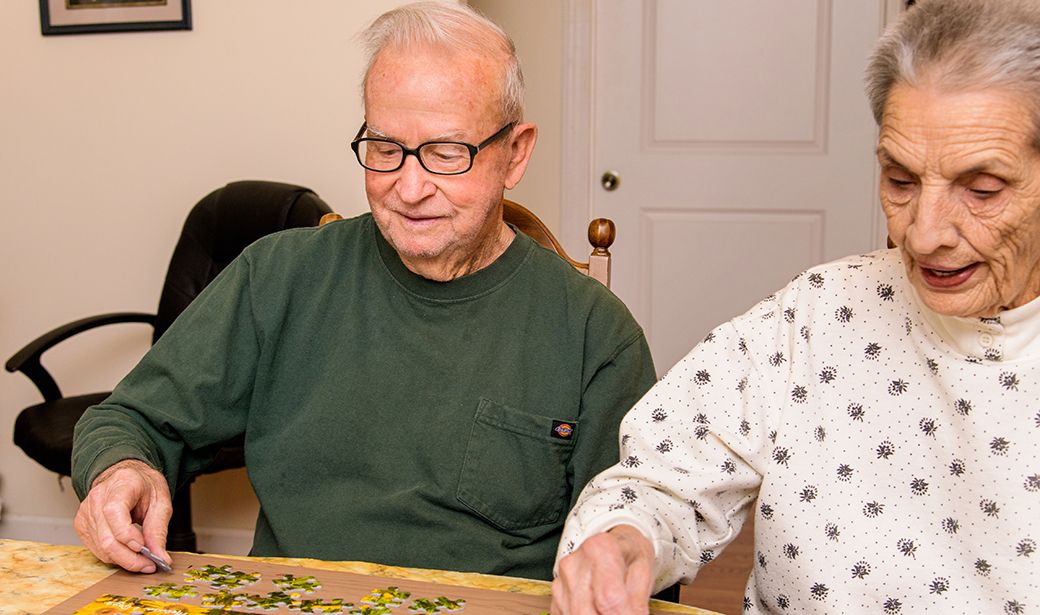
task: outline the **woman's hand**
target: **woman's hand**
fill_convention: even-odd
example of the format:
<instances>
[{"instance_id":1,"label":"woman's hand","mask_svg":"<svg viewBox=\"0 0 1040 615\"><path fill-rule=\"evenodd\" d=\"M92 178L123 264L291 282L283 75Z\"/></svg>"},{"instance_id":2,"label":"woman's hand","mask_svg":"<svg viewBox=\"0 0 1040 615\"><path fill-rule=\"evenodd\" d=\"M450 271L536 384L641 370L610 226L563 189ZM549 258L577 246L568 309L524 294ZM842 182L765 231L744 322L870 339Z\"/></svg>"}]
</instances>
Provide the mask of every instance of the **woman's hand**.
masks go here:
<instances>
[{"instance_id":1,"label":"woman's hand","mask_svg":"<svg viewBox=\"0 0 1040 615\"><path fill-rule=\"evenodd\" d=\"M626 615L647 614L653 580L654 552L652 544L641 532L629 525L621 525L587 539L577 551L560 560L557 577L553 583L552 614L557 615Z\"/></svg>"}]
</instances>

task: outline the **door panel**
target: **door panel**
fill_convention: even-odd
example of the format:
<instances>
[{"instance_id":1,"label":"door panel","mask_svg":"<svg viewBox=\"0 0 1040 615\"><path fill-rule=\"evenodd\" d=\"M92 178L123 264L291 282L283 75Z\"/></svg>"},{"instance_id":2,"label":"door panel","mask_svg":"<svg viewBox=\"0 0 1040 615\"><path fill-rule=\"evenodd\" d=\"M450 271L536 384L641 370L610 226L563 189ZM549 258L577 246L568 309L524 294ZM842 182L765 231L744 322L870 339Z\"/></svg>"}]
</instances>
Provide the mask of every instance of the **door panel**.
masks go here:
<instances>
[{"instance_id":1,"label":"door panel","mask_svg":"<svg viewBox=\"0 0 1040 615\"><path fill-rule=\"evenodd\" d=\"M659 371L663 373L719 323L738 315L812 264L880 247L873 150L876 132L861 85L866 58L881 29L885 0L838 2L830 0L789 0L767 3L756 0L598 0L594 7L593 174L614 171L622 178L613 192L596 186L591 196L592 215L612 218L618 226L611 285L645 327Z\"/></svg>"}]
</instances>

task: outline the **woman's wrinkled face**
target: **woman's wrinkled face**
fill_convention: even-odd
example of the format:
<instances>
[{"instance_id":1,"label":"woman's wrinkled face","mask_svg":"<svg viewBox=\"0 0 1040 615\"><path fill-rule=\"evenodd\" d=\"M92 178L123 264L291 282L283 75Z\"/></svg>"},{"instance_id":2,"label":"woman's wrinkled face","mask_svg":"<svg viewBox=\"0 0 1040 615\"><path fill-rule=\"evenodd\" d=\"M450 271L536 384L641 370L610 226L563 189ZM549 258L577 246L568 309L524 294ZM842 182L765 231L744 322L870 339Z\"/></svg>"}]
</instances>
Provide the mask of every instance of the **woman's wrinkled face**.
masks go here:
<instances>
[{"instance_id":1,"label":"woman's wrinkled face","mask_svg":"<svg viewBox=\"0 0 1040 615\"><path fill-rule=\"evenodd\" d=\"M1034 127L1028 99L1014 91L995 89L949 92L930 86L897 85L889 96L881 123L877 153L880 166L880 193L891 239L901 250L909 279L925 303L936 312L952 316L991 317L1003 310L1021 306L1040 295L1040 152L1033 146Z\"/></svg>"}]
</instances>

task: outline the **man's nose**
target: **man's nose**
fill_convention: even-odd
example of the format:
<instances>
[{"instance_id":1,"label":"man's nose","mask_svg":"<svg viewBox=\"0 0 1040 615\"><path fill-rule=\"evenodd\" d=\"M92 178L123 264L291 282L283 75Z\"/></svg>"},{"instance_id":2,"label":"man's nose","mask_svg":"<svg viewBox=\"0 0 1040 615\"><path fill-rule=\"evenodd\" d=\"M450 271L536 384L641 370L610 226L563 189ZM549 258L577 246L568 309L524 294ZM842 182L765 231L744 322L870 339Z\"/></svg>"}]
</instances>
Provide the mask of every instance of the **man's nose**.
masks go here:
<instances>
[{"instance_id":1,"label":"man's nose","mask_svg":"<svg viewBox=\"0 0 1040 615\"><path fill-rule=\"evenodd\" d=\"M431 179L431 174L423 168L418 159L417 155L406 155L401 168L397 171L398 175L395 187L402 202L409 204L414 204L433 194L436 188Z\"/></svg>"},{"instance_id":2,"label":"man's nose","mask_svg":"<svg viewBox=\"0 0 1040 615\"><path fill-rule=\"evenodd\" d=\"M912 206L914 218L906 232L906 241L910 249L917 254L931 254L944 247L955 247L958 241L958 233L955 216L956 212L955 196L951 192L953 187L946 185L926 185L921 186L921 191L916 203Z\"/></svg>"}]
</instances>

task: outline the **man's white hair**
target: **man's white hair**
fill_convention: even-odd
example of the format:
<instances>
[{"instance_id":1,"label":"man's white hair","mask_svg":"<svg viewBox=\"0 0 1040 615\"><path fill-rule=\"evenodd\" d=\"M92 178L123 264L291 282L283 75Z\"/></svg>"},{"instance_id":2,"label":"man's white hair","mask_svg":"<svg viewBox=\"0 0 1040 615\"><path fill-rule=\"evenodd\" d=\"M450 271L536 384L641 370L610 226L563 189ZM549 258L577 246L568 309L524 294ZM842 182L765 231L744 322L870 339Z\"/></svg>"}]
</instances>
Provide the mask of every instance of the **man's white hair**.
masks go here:
<instances>
[{"instance_id":1,"label":"man's white hair","mask_svg":"<svg viewBox=\"0 0 1040 615\"><path fill-rule=\"evenodd\" d=\"M484 56L496 54L502 57L501 97L501 110L504 122L521 122L523 115L524 81L514 43L504 31L491 21L467 5L454 2L422 1L405 5L384 13L360 34L367 58L362 88L363 97L372 66L379 53L386 48L401 48L421 46L441 46L449 49L465 51Z\"/></svg>"}]
</instances>

